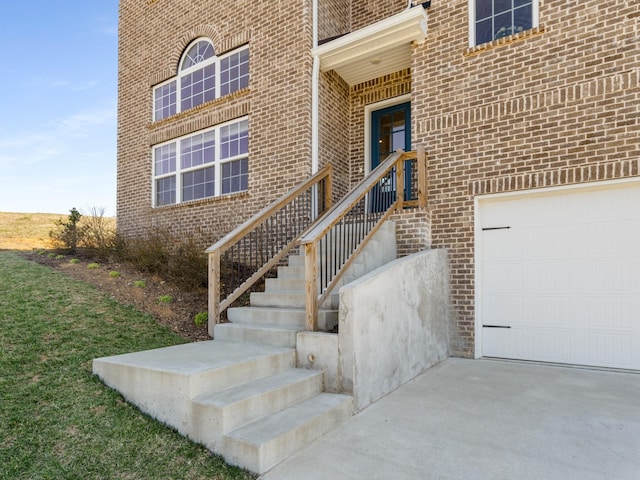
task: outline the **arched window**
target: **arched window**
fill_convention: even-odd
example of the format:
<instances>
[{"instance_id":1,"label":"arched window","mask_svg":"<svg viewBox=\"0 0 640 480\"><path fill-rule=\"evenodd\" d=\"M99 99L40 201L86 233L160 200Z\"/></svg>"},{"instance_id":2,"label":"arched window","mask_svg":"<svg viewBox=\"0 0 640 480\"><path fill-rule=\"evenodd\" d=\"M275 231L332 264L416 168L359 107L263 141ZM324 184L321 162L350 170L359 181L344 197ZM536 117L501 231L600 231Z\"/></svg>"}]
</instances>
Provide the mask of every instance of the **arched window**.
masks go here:
<instances>
[{"instance_id":1,"label":"arched window","mask_svg":"<svg viewBox=\"0 0 640 480\"><path fill-rule=\"evenodd\" d=\"M245 46L220 56L216 56L214 47L211 41L205 38L200 38L192 42L186 49L179 62L178 75L154 88L154 121L161 120L175 114L195 107L248 86L249 82L249 49Z\"/></svg>"},{"instance_id":2,"label":"arched window","mask_svg":"<svg viewBox=\"0 0 640 480\"><path fill-rule=\"evenodd\" d=\"M182 58L180 70L185 70L199 63L205 62L214 56L214 46L207 40L197 40L186 52Z\"/></svg>"},{"instance_id":3,"label":"arched window","mask_svg":"<svg viewBox=\"0 0 640 480\"><path fill-rule=\"evenodd\" d=\"M216 98L216 60L213 45L207 40L198 40L190 46L182 57L179 76L180 84L180 111L184 111L212 100Z\"/></svg>"}]
</instances>

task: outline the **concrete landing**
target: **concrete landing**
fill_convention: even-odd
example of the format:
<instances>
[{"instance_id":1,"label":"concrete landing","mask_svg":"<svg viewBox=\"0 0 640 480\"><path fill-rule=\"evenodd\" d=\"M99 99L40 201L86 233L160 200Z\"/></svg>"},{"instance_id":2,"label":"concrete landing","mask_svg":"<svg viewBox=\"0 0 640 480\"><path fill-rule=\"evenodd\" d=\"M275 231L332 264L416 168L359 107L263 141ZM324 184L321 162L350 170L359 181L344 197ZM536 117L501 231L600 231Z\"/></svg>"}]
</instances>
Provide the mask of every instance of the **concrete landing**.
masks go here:
<instances>
[{"instance_id":1,"label":"concrete landing","mask_svg":"<svg viewBox=\"0 0 640 480\"><path fill-rule=\"evenodd\" d=\"M262 480L393 479L411 480L542 480L638 480L640 473L640 374L485 360L469 360L449 358L370 406L263 476Z\"/></svg>"}]
</instances>

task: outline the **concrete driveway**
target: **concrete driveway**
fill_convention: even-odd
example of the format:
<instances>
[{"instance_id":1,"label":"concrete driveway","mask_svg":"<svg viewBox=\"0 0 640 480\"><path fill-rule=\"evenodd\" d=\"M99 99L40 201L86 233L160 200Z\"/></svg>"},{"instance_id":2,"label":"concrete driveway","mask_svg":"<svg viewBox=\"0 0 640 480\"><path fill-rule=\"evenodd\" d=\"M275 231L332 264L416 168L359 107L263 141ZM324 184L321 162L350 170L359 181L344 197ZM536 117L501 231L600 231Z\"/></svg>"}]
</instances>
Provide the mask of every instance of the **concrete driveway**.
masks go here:
<instances>
[{"instance_id":1,"label":"concrete driveway","mask_svg":"<svg viewBox=\"0 0 640 480\"><path fill-rule=\"evenodd\" d=\"M309 480L356 479L421 479L472 480L476 479L543 480L640 480L640 374L485 360L468 360L451 358L431 369L368 408L262 477L266 480L299 479Z\"/></svg>"}]
</instances>

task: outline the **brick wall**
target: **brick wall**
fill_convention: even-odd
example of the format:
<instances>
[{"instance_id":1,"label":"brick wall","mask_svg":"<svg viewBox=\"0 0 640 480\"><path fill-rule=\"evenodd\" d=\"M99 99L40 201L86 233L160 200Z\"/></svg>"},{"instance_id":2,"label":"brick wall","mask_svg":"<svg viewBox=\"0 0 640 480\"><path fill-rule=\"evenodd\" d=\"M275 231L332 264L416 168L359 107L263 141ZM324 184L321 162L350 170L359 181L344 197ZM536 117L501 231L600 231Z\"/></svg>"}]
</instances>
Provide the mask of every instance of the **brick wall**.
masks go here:
<instances>
[{"instance_id":1,"label":"brick wall","mask_svg":"<svg viewBox=\"0 0 640 480\"><path fill-rule=\"evenodd\" d=\"M605 2L590 0L569 3L559 0L540 0L540 27L478 48L468 49L467 0L434 2L429 12L429 34L425 45L414 48L413 89L414 142L424 143L428 151L429 199L433 247L450 249L452 298L455 322L452 326L452 351L458 355L473 355L474 329L474 199L475 195L638 176L640 149L640 53L639 5L633 1Z\"/></svg>"},{"instance_id":2,"label":"brick wall","mask_svg":"<svg viewBox=\"0 0 640 480\"><path fill-rule=\"evenodd\" d=\"M431 244L431 233L430 220L431 216L428 209L409 209L393 213L390 219L396 223L397 253L398 257L406 256L430 248Z\"/></svg>"},{"instance_id":3,"label":"brick wall","mask_svg":"<svg viewBox=\"0 0 640 480\"><path fill-rule=\"evenodd\" d=\"M231 0L196 0L188 2L120 0L118 147L118 228L124 235L139 235L152 226L164 227L177 234L195 236L203 245L211 243L259 209L309 175L311 170L311 86L312 60L310 52L312 38L311 21L311 1L298 2L293 9L291 2L279 0L269 2L269 8L256 8L255 2ZM249 116L249 187L247 192L172 206L152 208L152 145L245 115ZM248 45L250 52L250 88L158 122L152 122L152 86L174 76L183 51L190 42L202 35L211 39L218 55L242 45Z\"/></svg>"},{"instance_id":4,"label":"brick wall","mask_svg":"<svg viewBox=\"0 0 640 480\"><path fill-rule=\"evenodd\" d=\"M321 42L326 39L332 38L351 32L350 11L350 0L323 0L318 2L318 41Z\"/></svg>"}]
</instances>

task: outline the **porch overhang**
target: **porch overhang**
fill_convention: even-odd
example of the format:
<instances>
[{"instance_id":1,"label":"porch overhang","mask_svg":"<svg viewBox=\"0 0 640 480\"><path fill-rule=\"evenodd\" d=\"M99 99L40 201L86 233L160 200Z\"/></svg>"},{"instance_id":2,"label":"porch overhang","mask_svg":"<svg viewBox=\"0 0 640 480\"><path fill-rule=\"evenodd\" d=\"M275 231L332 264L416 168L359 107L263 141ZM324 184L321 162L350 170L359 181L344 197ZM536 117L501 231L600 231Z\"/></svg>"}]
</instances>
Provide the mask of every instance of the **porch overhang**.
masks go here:
<instances>
[{"instance_id":1,"label":"porch overhang","mask_svg":"<svg viewBox=\"0 0 640 480\"><path fill-rule=\"evenodd\" d=\"M411 42L424 43L427 32L427 18L425 9L418 5L386 19L321 45L312 50L312 54L320 58L320 70L324 72L334 70L350 85L355 85L391 73L410 67L411 63Z\"/></svg>"}]
</instances>

